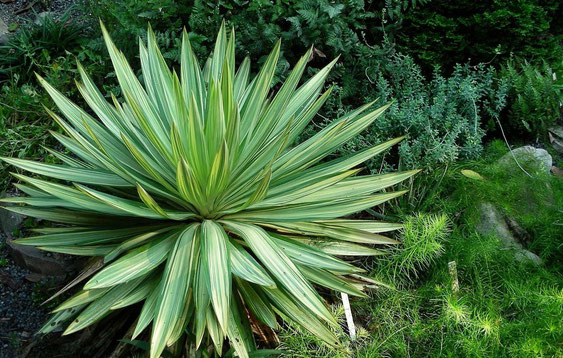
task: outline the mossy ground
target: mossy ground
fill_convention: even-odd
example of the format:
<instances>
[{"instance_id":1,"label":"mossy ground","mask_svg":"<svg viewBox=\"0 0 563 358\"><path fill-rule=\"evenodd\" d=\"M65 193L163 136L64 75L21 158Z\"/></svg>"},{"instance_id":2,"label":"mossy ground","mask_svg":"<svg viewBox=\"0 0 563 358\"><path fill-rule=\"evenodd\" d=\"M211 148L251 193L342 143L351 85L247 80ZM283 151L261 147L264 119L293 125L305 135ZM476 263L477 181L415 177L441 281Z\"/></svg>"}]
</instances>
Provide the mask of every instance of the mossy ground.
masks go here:
<instances>
[{"instance_id":1,"label":"mossy ground","mask_svg":"<svg viewBox=\"0 0 563 358\"><path fill-rule=\"evenodd\" d=\"M293 326L286 327L279 333L287 356L306 357L559 357L563 355L563 302L562 258L563 216L562 180L553 176L544 176L534 173L529 177L521 171L509 172L495 162L507 151L502 142L494 142L489 145L483 161L462 163L448 169L439 190L430 197L417 199L425 201L426 213L405 218L405 228L398 236L403 242L403 246L385 257L363 262L375 278L394 283L395 289L384 288L371 292L368 299L352 298L352 307L357 325L362 327L357 342L349 342L345 329L338 333L345 342L342 349L334 350L324 347L311 336ZM515 260L513 252L504 248L499 239L493 236L483 237L476 232L475 225L479 217L478 204L486 199L519 223L528 238L524 244L527 249L539 255L545 263L539 266ZM460 290L454 292L448 262L456 262ZM459 172L463 169L474 170L485 179L477 180L466 177Z\"/></svg>"}]
</instances>

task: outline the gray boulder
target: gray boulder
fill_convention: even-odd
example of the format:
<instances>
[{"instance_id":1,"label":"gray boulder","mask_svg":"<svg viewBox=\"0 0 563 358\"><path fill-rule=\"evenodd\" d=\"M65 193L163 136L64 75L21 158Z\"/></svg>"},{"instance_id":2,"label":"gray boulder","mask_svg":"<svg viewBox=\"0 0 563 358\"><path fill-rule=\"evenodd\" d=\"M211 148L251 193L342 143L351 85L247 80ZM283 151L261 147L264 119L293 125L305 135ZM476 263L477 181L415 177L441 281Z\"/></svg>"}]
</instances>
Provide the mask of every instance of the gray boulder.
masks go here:
<instances>
[{"instance_id":1,"label":"gray boulder","mask_svg":"<svg viewBox=\"0 0 563 358\"><path fill-rule=\"evenodd\" d=\"M542 264L541 258L535 254L525 249L517 238L504 217L491 203L480 203L479 210L480 217L476 229L481 235L486 236L492 235L498 238L506 249L513 250L515 254L515 259L522 262L527 261L531 262L536 265Z\"/></svg>"},{"instance_id":2,"label":"gray boulder","mask_svg":"<svg viewBox=\"0 0 563 358\"><path fill-rule=\"evenodd\" d=\"M549 174L552 166L553 161L551 155L546 150L529 146L524 146L515 149L501 157L498 162L508 170L520 170L515 160L527 170L534 170L540 173Z\"/></svg>"},{"instance_id":3,"label":"gray boulder","mask_svg":"<svg viewBox=\"0 0 563 358\"><path fill-rule=\"evenodd\" d=\"M44 275L52 276L65 275L65 270L63 264L51 257L47 257L44 253L34 247L30 246L19 245L12 242L12 240L8 240L7 243L9 250L14 261L18 266L29 269L31 271Z\"/></svg>"}]
</instances>

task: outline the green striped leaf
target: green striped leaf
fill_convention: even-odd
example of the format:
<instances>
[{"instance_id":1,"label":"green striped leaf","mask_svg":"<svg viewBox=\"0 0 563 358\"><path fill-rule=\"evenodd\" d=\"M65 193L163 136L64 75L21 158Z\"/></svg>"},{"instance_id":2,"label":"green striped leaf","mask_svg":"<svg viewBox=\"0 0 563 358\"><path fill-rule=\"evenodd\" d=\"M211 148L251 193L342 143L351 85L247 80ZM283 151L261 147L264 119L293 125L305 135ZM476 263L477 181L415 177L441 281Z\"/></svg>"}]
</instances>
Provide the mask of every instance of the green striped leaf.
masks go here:
<instances>
[{"instance_id":1,"label":"green striped leaf","mask_svg":"<svg viewBox=\"0 0 563 358\"><path fill-rule=\"evenodd\" d=\"M209 292L211 297L211 301L220 326L225 330L227 326L231 292L231 273L229 257L228 242L228 238L222 227L213 221L207 220L203 222L201 232L202 240L206 240L205 250L204 254L207 258L209 277Z\"/></svg>"},{"instance_id":2,"label":"green striped leaf","mask_svg":"<svg viewBox=\"0 0 563 358\"><path fill-rule=\"evenodd\" d=\"M22 159L0 157L0 160L30 172L58 179L62 179L68 181L88 184L121 187L131 187L131 184L115 174L97 169L77 168L68 167L57 165L46 164Z\"/></svg>"},{"instance_id":3,"label":"green striped leaf","mask_svg":"<svg viewBox=\"0 0 563 358\"><path fill-rule=\"evenodd\" d=\"M159 265L165 260L173 246L173 245L179 234L175 233L134 250L102 270L89 280L84 287L85 289L100 288L118 285L144 275Z\"/></svg>"},{"instance_id":4,"label":"green striped leaf","mask_svg":"<svg viewBox=\"0 0 563 358\"><path fill-rule=\"evenodd\" d=\"M239 245L231 242L229 245L229 249L231 268L233 274L245 280L253 283L270 287L275 287L275 284L263 267L243 248Z\"/></svg>"},{"instance_id":5,"label":"green striped leaf","mask_svg":"<svg viewBox=\"0 0 563 358\"><path fill-rule=\"evenodd\" d=\"M151 338L151 349L150 356L158 358L164 349L176 325L177 321L181 316L184 307L187 303L188 289L191 284L192 273L195 266L196 256L198 252L198 239L197 232L200 226L196 224L192 224L185 229L179 236L168 258L161 285L159 289L160 293L155 309L156 315Z\"/></svg>"},{"instance_id":6,"label":"green striped leaf","mask_svg":"<svg viewBox=\"0 0 563 358\"><path fill-rule=\"evenodd\" d=\"M310 285L292 261L264 230L256 226L228 221L222 221L228 228L234 231L246 241L252 249L253 252L260 260L272 273L280 283L282 283L287 290L297 297L313 312L327 321L336 324L334 318L330 313L318 295Z\"/></svg>"}]
</instances>

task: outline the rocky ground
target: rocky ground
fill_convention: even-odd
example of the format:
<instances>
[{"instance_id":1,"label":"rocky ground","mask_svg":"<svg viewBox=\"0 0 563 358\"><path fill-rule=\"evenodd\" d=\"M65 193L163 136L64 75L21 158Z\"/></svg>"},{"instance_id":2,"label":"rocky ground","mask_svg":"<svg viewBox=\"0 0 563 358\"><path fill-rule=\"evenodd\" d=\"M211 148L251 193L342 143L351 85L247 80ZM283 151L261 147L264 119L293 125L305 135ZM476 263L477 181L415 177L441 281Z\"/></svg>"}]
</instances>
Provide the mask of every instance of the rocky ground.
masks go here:
<instances>
[{"instance_id":1,"label":"rocky ground","mask_svg":"<svg viewBox=\"0 0 563 358\"><path fill-rule=\"evenodd\" d=\"M79 0L0 0L0 44L6 41L8 34L17 30L22 23L26 21L36 21L38 16L41 17L48 15L58 18L68 11L73 11L74 6L78 4Z\"/></svg>"},{"instance_id":2,"label":"rocky ground","mask_svg":"<svg viewBox=\"0 0 563 358\"><path fill-rule=\"evenodd\" d=\"M45 304L42 304L52 296L73 278L85 267L85 261L73 256L42 252L33 247L18 245L12 242L16 238L34 235L28 228L45 225L0 207L0 358L86 357L91 358L123 358L127 347L125 343L118 344L118 339L122 338L134 322L135 315L128 311L115 313L113 319L105 320L84 330L69 336L61 336L60 330L46 336L41 336L35 334L48 319L49 312L75 292L78 287L74 288ZM9 192L8 196L21 195L16 192Z\"/></svg>"},{"instance_id":3,"label":"rocky ground","mask_svg":"<svg viewBox=\"0 0 563 358\"><path fill-rule=\"evenodd\" d=\"M27 236L31 234L26 231L26 227L36 225L34 221L0 207L0 358L24 357L23 350L35 339L34 335L46 320L50 311L60 302L60 298L43 305L41 304L55 293L66 280L66 276L76 270L75 260L68 256L50 254L41 252L35 248L18 245L11 242L14 238ZM7 195L16 195L16 193L11 193Z\"/></svg>"},{"instance_id":4,"label":"rocky ground","mask_svg":"<svg viewBox=\"0 0 563 358\"><path fill-rule=\"evenodd\" d=\"M45 321L48 313L47 308L39 305L46 295L45 289L49 286L49 277L39 275L17 265L12 259L8 252L6 241L7 237L5 233L0 233L0 358L20 357L16 350L26 344Z\"/></svg>"}]
</instances>

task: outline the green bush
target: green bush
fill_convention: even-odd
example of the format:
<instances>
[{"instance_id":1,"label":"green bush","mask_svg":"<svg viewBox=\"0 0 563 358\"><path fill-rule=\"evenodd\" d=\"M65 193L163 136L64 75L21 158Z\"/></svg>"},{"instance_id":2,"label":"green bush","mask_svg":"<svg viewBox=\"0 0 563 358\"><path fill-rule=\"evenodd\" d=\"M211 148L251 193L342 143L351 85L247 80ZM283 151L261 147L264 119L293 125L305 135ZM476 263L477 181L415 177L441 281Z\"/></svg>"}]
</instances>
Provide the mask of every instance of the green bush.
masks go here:
<instances>
[{"instance_id":1,"label":"green bush","mask_svg":"<svg viewBox=\"0 0 563 358\"><path fill-rule=\"evenodd\" d=\"M511 136L517 136L530 137L535 140L547 138L547 129L560 118L560 95L553 77L553 70L545 63L541 66L534 66L526 62L519 64L508 62L499 75L510 80L511 88L508 103L508 114L502 124L506 132Z\"/></svg>"},{"instance_id":2,"label":"green bush","mask_svg":"<svg viewBox=\"0 0 563 358\"><path fill-rule=\"evenodd\" d=\"M479 0L473 1L453 0L433 0L432 2L407 13L402 28L397 36L400 50L413 56L430 71L437 63L449 70L457 63L464 63L470 59L473 64L506 58L512 55L532 60L540 63L544 60L549 62L560 59L563 53L560 45L561 37L561 23L559 16L561 9L561 2L556 0L524 0L520 1L506 0Z\"/></svg>"},{"instance_id":3,"label":"green bush","mask_svg":"<svg viewBox=\"0 0 563 358\"><path fill-rule=\"evenodd\" d=\"M359 138L346 143L343 152L354 151L373 143L405 133L408 138L400 144L398 157L388 156L374 160L370 164L370 169L375 172L383 168L397 166L401 169L428 168L435 170L436 166L450 164L459 159L476 159L481 153L486 124L498 117L504 105L508 86L507 81L495 79L495 70L490 67L480 66L473 67L457 65L451 76L445 78L437 68L431 81L426 81L420 68L410 56L395 52L389 49L386 55L380 57L378 67L367 73L377 88L366 96L370 99L378 98L382 103L393 101L388 111ZM331 122L327 119L317 124L322 126ZM312 126L311 132L317 130Z\"/></svg>"}]
</instances>

